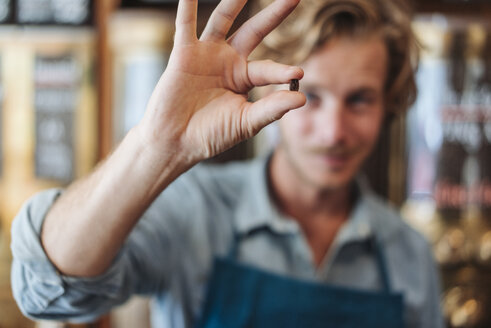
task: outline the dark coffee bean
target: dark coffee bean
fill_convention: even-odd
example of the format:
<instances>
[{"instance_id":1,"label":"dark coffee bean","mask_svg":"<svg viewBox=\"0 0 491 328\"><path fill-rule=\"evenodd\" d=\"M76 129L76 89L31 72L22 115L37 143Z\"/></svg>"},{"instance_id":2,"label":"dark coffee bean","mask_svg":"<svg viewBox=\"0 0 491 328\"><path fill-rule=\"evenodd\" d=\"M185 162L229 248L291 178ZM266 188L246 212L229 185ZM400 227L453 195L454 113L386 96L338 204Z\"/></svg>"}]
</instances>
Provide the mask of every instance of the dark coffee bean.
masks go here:
<instances>
[{"instance_id":1,"label":"dark coffee bean","mask_svg":"<svg viewBox=\"0 0 491 328\"><path fill-rule=\"evenodd\" d=\"M297 79L293 79L290 81L289 90L292 91L298 91L299 89L299 80Z\"/></svg>"}]
</instances>

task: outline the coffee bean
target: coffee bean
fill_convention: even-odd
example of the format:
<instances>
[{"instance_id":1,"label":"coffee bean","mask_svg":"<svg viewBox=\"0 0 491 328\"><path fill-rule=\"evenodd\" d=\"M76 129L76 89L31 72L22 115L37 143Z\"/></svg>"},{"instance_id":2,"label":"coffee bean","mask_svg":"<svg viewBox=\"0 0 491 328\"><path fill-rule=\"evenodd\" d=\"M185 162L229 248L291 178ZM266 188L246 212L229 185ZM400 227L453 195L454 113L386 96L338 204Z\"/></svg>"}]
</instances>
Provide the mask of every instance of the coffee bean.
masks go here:
<instances>
[{"instance_id":1,"label":"coffee bean","mask_svg":"<svg viewBox=\"0 0 491 328\"><path fill-rule=\"evenodd\" d=\"M292 91L298 91L299 89L299 80L297 79L293 79L290 81L289 90Z\"/></svg>"}]
</instances>

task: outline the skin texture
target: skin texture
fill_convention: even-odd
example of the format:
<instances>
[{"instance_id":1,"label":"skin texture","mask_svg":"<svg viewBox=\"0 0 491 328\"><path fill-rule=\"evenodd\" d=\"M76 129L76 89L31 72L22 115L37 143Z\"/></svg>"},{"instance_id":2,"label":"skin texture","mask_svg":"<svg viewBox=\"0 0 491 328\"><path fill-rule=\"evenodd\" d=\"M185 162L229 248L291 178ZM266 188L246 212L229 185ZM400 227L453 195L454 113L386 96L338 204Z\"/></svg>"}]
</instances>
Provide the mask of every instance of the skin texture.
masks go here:
<instances>
[{"instance_id":1,"label":"skin texture","mask_svg":"<svg viewBox=\"0 0 491 328\"><path fill-rule=\"evenodd\" d=\"M301 90L307 95L307 104L300 109L286 114L279 122L281 134L281 141L273 156L271 167L271 184L279 205L284 212L299 222L304 231L313 253L315 263L319 265L341 225L348 217L351 204L350 193L350 184L376 143L384 116L384 89L386 77L387 53L385 45L379 37L374 36L363 40L344 38L333 39L322 47L301 65L305 74L301 84Z\"/></svg>"},{"instance_id":2,"label":"skin texture","mask_svg":"<svg viewBox=\"0 0 491 328\"><path fill-rule=\"evenodd\" d=\"M245 139L251 137L266 125L280 118L290 110L303 106L306 100L302 92L278 91L253 103L247 101L247 93L255 86L289 83L290 79L301 79L303 75L302 69L267 61L247 61L249 54L268 33L273 29L295 8L300 0L277 0L246 22L229 39L225 38L234 20L247 0L222 0L213 13L200 39L196 35L197 0L179 0L174 47L167 67L153 92L144 117L138 125L130 131L111 156L98 166L92 174L72 184L59 198L47 214L41 233L41 241L49 258L62 273L74 276L94 276L106 271L129 233L148 206L172 181L199 161L217 154Z\"/></svg>"}]
</instances>

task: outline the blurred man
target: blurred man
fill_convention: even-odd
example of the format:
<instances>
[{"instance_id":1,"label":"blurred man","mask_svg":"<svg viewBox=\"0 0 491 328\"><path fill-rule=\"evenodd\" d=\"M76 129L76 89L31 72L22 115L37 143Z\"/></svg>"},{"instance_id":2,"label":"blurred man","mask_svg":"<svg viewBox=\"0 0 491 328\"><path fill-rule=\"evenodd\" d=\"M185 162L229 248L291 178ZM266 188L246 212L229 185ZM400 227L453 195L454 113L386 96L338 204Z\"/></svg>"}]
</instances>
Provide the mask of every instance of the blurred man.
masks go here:
<instances>
[{"instance_id":1,"label":"blurred man","mask_svg":"<svg viewBox=\"0 0 491 328\"><path fill-rule=\"evenodd\" d=\"M166 327L443 327L439 307L439 283L430 250L423 238L400 220L399 215L374 196L356 175L375 144L385 118L405 111L416 95L410 59L414 44L408 8L402 0L332 0L304 1L288 20L272 33L258 53L282 63L267 60L247 61L252 50L296 8L298 0L278 0L266 7L226 39L227 33L246 0L223 0L216 8L199 40L196 35L196 0L180 0L178 8L175 43L168 66L153 93L143 120L131 130L112 155L89 176L74 183L66 190L50 190L34 196L20 212L13 226L13 290L22 312L35 318L91 320L136 294L155 295L160 316L155 324ZM261 128L280 118L281 142L269 156L249 162L215 166L196 164L257 133ZM275 90L253 103L247 101L247 94L253 87L287 83L292 79L300 79L301 91Z\"/></svg>"}]
</instances>

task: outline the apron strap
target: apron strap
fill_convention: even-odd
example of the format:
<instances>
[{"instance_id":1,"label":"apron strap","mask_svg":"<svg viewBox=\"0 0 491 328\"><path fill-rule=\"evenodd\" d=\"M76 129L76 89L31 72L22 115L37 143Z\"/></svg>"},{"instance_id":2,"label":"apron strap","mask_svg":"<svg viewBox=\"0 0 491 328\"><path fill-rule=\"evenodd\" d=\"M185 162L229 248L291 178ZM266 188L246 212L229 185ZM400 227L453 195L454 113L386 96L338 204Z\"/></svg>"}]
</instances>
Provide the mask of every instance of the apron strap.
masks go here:
<instances>
[{"instance_id":1,"label":"apron strap","mask_svg":"<svg viewBox=\"0 0 491 328\"><path fill-rule=\"evenodd\" d=\"M383 291L390 293L392 290L389 277L385 256L384 252L380 243L376 236L372 236L372 237L368 239L370 249L374 254L381 281ZM268 229L268 226L260 226L253 229L246 233L238 233L236 230L234 233L232 244L230 249L226 257L231 260L237 260L238 255L238 251L240 242L249 237L257 233Z\"/></svg>"},{"instance_id":2,"label":"apron strap","mask_svg":"<svg viewBox=\"0 0 491 328\"><path fill-rule=\"evenodd\" d=\"M238 247L240 242L241 236L239 233L235 232L234 231L233 236L232 244L231 246L226 257L230 260L235 260L237 259L238 251Z\"/></svg>"},{"instance_id":3,"label":"apron strap","mask_svg":"<svg viewBox=\"0 0 491 328\"><path fill-rule=\"evenodd\" d=\"M369 239L371 248L375 253L376 262L381 279L382 287L385 292L390 293L392 289L391 286L385 257L384 252L382 248L378 239L374 236Z\"/></svg>"},{"instance_id":4,"label":"apron strap","mask_svg":"<svg viewBox=\"0 0 491 328\"><path fill-rule=\"evenodd\" d=\"M227 258L231 260L237 260L238 255L238 251L240 242L253 235L259 232L269 229L268 226L264 225L265 226L260 226L255 228L251 230L246 233L240 233L234 230L232 244L229 251L227 255Z\"/></svg>"}]
</instances>

